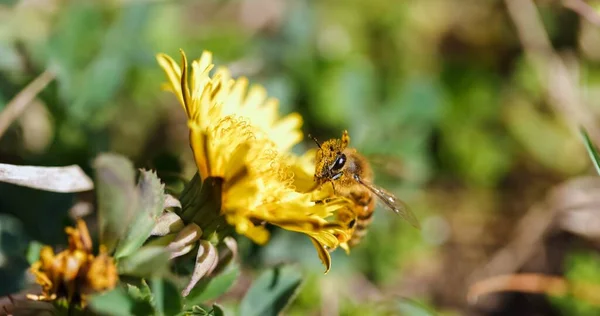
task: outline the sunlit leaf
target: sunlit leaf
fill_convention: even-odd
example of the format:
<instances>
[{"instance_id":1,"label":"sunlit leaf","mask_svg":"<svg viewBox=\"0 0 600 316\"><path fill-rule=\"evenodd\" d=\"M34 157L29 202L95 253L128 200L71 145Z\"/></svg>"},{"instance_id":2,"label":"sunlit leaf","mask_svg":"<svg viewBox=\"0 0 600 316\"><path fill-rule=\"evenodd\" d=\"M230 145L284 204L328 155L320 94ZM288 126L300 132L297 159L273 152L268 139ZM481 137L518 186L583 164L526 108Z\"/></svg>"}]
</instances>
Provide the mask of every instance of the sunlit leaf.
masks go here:
<instances>
[{"instance_id":1,"label":"sunlit leaf","mask_svg":"<svg viewBox=\"0 0 600 316\"><path fill-rule=\"evenodd\" d=\"M254 282L242 300L239 309L241 315L249 316L258 315L262 316L277 315L290 303L297 293L302 282L302 276L297 267L289 266L284 266L271 269L261 274Z\"/></svg>"}]
</instances>

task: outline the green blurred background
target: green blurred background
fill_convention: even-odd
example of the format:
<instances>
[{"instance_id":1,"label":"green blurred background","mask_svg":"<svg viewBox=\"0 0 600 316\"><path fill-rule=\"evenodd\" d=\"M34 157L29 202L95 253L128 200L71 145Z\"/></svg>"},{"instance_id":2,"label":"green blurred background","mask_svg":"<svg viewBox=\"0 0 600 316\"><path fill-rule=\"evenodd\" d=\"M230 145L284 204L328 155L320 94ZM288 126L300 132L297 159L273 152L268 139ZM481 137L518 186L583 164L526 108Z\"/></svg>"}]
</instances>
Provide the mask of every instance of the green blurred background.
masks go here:
<instances>
[{"instance_id":1,"label":"green blurred background","mask_svg":"<svg viewBox=\"0 0 600 316\"><path fill-rule=\"evenodd\" d=\"M252 82L264 85L271 96L280 99L282 113L299 111L305 119L303 130L322 139L339 136L344 128L350 131L352 145L370 157L377 172L377 182L408 202L424 228L419 232L381 208L376 214L374 223L364 242L347 257L341 250L334 254L332 271L326 276L308 238L277 230L267 247L259 247L240 237L244 265L250 270L284 261L300 262L309 278L287 315L379 315L409 301L447 315L524 313L571 314L570 301L551 301L541 295L503 294L500 304L477 306L467 304L466 295L472 273L483 266L514 237L516 226L535 202L543 199L549 189L567 179L591 173L588 158L576 130L547 97L549 87L524 53L515 27L504 1L414 0L331 1L287 0L174 1L156 0L64 1L0 1L0 109L39 74L49 69L57 76L0 139L0 162L51 166L78 164L91 174L91 161L99 152L114 151L132 158L137 167L154 168L168 184L180 174L190 179L195 169L187 141L185 116L175 98L159 89L165 78L154 57L162 51L179 60L179 48L185 49L189 59L198 58L203 50L213 51L216 65L229 66L235 76L248 76ZM26 247L33 240L52 245L64 244L63 227L70 223L69 210L77 199L93 201L93 196L47 193L0 183L0 296L25 289ZM558 1L547 0L535 2L553 47L576 63L587 116L594 121L599 111L597 97L600 80L600 30ZM600 267L591 244L584 247L584 258L563 263L580 237L558 231L546 247L553 250L553 241L562 245L561 251L524 270L565 275L570 266ZM226 300L235 301L247 283L242 279ZM307 140L295 149L298 153L315 146ZM600 269L590 268L595 279L600 279Z\"/></svg>"}]
</instances>

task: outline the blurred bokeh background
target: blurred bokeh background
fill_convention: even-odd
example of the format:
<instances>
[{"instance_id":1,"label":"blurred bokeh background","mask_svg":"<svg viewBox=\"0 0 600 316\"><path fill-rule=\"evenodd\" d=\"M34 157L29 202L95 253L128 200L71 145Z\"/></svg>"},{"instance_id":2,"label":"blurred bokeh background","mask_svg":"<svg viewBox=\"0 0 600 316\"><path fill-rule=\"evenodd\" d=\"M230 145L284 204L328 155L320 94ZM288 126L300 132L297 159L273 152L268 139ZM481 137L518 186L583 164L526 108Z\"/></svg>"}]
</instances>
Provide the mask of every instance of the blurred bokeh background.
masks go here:
<instances>
[{"instance_id":1,"label":"blurred bokeh background","mask_svg":"<svg viewBox=\"0 0 600 316\"><path fill-rule=\"evenodd\" d=\"M218 65L230 67L235 76L246 76L254 83L264 85L271 96L279 99L282 113L299 112L304 116L304 131L323 139L339 136L344 128L350 130L351 144L368 156L377 172L376 182L408 202L422 224L421 232L412 228L391 213L379 208L365 241L349 255L335 251L332 271L326 276L308 238L278 230L267 247L259 247L240 237L244 267L250 270L284 261L299 262L309 278L287 315L381 315L393 305L417 313L416 306L447 315L575 315L599 313L599 309L574 297L553 298L543 294L490 294L474 302L467 301L467 291L474 282L498 274L527 272L600 282L600 254L597 247L600 225L594 211L599 187L577 128L585 125L593 141L600 141L598 123L600 111L600 1L554 0L525 1L411 0L334 1L286 0L114 0L108 1L4 0L0 2L0 111L35 78L47 71L55 77L0 137L0 162L52 166L78 164L91 173L91 161L99 152L112 151L127 155L138 167L153 168L176 191L178 177L191 178L195 168L187 140L188 134L184 114L175 98L159 89L165 78L154 57L160 51L177 58L181 47L190 59L198 58L203 50L212 51ZM93 196L49 193L0 183L0 297L26 288L26 246L33 240L48 244L64 244L63 231L76 200L93 201ZM246 283L243 278L223 302L240 296ZM294 149L299 153L315 146L308 140Z\"/></svg>"}]
</instances>

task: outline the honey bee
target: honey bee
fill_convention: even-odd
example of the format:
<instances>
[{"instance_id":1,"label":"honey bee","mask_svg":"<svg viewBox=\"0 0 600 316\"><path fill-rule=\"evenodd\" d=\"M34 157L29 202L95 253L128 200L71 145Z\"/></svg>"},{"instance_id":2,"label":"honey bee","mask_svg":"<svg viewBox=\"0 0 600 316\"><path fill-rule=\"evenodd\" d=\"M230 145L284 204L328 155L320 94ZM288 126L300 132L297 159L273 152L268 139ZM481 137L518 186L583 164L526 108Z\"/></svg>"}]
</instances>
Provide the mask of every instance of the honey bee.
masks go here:
<instances>
[{"instance_id":1,"label":"honey bee","mask_svg":"<svg viewBox=\"0 0 600 316\"><path fill-rule=\"evenodd\" d=\"M376 201L375 197L391 210L400 216L414 227L419 228L419 223L415 216L406 204L387 191L373 184L374 175L370 165L366 159L353 148L348 147L350 139L348 132L344 130L341 139L330 139L321 144L317 139L309 135L315 142L319 148L316 154L315 182L320 186L328 182L332 184L335 194L343 196L353 201L352 214L347 222L352 234L348 242L349 247L357 245L366 233L374 212Z\"/></svg>"}]
</instances>

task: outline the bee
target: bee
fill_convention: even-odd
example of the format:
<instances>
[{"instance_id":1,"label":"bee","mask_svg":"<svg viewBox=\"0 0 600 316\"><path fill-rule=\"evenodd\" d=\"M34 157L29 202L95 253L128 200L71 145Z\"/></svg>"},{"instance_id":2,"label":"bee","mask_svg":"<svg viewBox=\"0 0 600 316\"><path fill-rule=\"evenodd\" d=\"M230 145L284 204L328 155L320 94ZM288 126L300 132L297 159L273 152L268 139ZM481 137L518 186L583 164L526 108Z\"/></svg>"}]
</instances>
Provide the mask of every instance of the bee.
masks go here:
<instances>
[{"instance_id":1,"label":"bee","mask_svg":"<svg viewBox=\"0 0 600 316\"><path fill-rule=\"evenodd\" d=\"M352 234L347 243L351 247L357 245L365 235L372 219L377 199L387 208L399 215L414 227L419 228L420 226L415 216L406 204L384 189L373 184L374 175L370 165L367 160L353 148L348 147L350 140L348 132L344 130L341 139L330 139L321 144L317 139L309 135L315 142L319 148L316 153L315 162L316 163L314 178L318 187L326 183L331 183L335 194L343 196L353 201L351 215L347 222Z\"/></svg>"}]
</instances>

